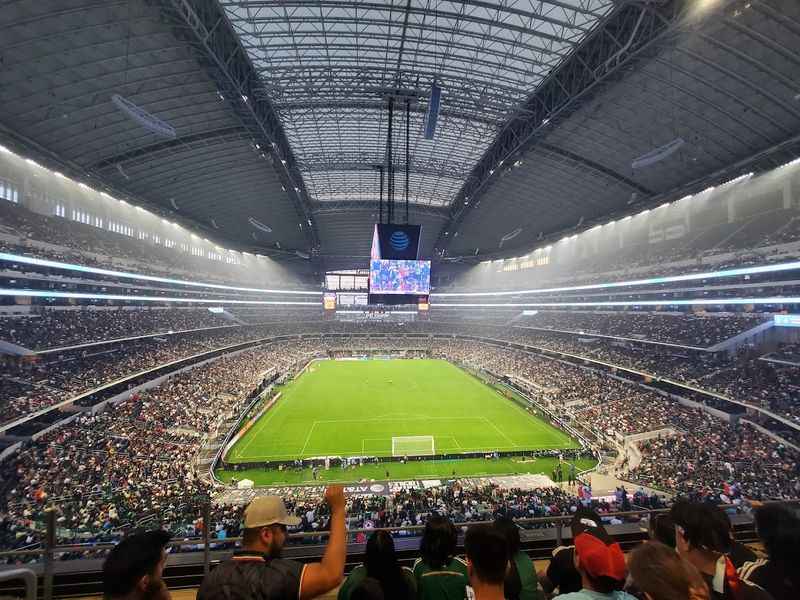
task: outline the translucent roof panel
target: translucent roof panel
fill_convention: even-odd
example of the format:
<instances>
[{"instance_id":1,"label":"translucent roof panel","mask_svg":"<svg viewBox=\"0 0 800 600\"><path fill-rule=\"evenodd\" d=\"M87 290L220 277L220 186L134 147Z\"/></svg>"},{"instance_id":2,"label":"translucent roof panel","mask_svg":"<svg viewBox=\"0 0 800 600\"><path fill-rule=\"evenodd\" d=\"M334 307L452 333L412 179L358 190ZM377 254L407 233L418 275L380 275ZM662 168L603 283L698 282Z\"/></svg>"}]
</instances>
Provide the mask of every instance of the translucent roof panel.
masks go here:
<instances>
[{"instance_id":1,"label":"translucent roof panel","mask_svg":"<svg viewBox=\"0 0 800 600\"><path fill-rule=\"evenodd\" d=\"M260 76L266 92L279 114L313 201L377 200L379 179L373 165L385 162L388 115L387 97L392 89L419 98L411 103L409 201L434 206L449 206L471 169L504 124L545 77L614 6L614 0L507 0L498 2L421 0L368 1L306 0L242 1L220 0ZM393 133L395 138L396 200L405 197L405 104L395 114ZM435 81L442 89L441 111L434 140L423 139L423 120L430 88Z\"/></svg>"}]
</instances>

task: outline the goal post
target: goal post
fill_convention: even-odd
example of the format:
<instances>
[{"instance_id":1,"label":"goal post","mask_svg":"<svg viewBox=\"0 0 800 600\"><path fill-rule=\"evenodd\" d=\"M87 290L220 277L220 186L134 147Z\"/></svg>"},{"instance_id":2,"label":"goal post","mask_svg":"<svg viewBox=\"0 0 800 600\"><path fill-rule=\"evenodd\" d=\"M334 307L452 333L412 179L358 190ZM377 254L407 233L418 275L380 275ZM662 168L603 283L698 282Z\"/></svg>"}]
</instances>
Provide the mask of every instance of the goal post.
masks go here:
<instances>
[{"instance_id":1,"label":"goal post","mask_svg":"<svg viewBox=\"0 0 800 600\"><path fill-rule=\"evenodd\" d=\"M399 437L392 437L392 456L397 457L408 456L435 455L434 436L401 436Z\"/></svg>"}]
</instances>

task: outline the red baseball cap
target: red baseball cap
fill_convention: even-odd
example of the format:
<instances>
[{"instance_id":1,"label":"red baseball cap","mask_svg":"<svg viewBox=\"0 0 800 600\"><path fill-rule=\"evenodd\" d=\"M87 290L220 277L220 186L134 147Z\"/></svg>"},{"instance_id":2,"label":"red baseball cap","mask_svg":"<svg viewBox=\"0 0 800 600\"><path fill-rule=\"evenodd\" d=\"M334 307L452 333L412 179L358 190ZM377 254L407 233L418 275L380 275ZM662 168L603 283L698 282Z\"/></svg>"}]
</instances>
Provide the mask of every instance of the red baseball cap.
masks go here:
<instances>
[{"instance_id":1,"label":"red baseball cap","mask_svg":"<svg viewBox=\"0 0 800 600\"><path fill-rule=\"evenodd\" d=\"M612 539L606 532L598 528L589 528L574 538L575 550L578 556L581 570L585 571L591 578L608 577L617 581L622 581L626 580L627 570L624 555L619 544Z\"/></svg>"}]
</instances>

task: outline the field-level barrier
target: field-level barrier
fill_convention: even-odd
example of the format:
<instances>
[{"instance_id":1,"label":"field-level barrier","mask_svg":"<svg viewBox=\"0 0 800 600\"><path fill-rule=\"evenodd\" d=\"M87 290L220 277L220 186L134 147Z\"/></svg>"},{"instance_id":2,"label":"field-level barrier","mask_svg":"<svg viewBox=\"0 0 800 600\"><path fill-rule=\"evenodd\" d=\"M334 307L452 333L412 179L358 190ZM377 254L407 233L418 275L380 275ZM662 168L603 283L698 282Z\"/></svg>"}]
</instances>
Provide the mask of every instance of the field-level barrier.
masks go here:
<instances>
[{"instance_id":1,"label":"field-level barrier","mask_svg":"<svg viewBox=\"0 0 800 600\"><path fill-rule=\"evenodd\" d=\"M428 454L393 456L330 456L310 457L299 459L289 459L230 463L221 458L215 468L233 471L238 471L250 469L263 469L325 467L327 460L329 468L340 467L343 461L363 460L363 464L392 463L407 461L448 461L462 459L485 458L489 461L493 458L512 458L516 457L533 458L556 457L562 455L564 459L570 461L580 458L587 458L596 459L596 454L591 450L580 451L576 449L553 450L532 449L528 450L521 449L510 451L499 451L451 452L432 455Z\"/></svg>"},{"instance_id":2,"label":"field-level barrier","mask_svg":"<svg viewBox=\"0 0 800 600\"><path fill-rule=\"evenodd\" d=\"M45 530L42 543L23 549L0 551L0 563L10 560L27 561L29 569L0 570L0 593L16 592L26 589L28 600L34 600L31 595L32 575L37 576L38 597L50 600L54 597L98 594L101 588L98 558L114 547L115 543L56 544L58 506L53 506L44 512ZM211 527L203 527L203 536L174 539L168 543L170 554L165 572L165 580L170 588L196 587L214 564L229 557L236 548L241 546L241 537L230 537L222 540L212 537ZM569 526L573 516L542 517L514 519L520 527L523 549L534 558L545 558L571 536ZM418 556L418 541L424 525L348 530L348 565L362 561L365 548L364 539L376 530L388 531L397 538L399 547L407 540L406 549L397 551L400 559L407 562ZM652 514L667 512L667 508L651 509L642 508L623 512L607 512L604 517L618 517L624 525L606 525L608 532L627 550L646 539L646 533L640 525ZM283 555L306 562L320 560L329 531L291 533ZM744 506L722 505L728 511L736 510L732 517L735 539L750 543L756 539L752 516ZM211 506L207 504L196 505L198 518L211 525ZM7 582L14 579L25 581L24 588L14 586ZM460 534L457 552L463 553L463 538ZM60 560L65 554L74 557L71 561ZM784 502L798 507L800 500ZM76 577L86 578L82 583L76 583ZM459 523L461 529L469 524ZM56 562L60 565L56 574ZM94 560L80 560L90 557Z\"/></svg>"}]
</instances>

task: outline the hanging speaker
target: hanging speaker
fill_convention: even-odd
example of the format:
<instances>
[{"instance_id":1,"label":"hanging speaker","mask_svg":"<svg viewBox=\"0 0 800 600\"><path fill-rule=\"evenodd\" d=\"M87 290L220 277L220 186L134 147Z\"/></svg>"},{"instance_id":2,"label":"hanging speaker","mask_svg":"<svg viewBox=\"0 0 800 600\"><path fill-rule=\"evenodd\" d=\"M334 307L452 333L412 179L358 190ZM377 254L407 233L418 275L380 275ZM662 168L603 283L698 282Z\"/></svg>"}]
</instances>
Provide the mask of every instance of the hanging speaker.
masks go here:
<instances>
[{"instance_id":1,"label":"hanging speaker","mask_svg":"<svg viewBox=\"0 0 800 600\"><path fill-rule=\"evenodd\" d=\"M115 93L111 98L114 105L121 111L144 128L155 134L172 139L176 138L176 131L172 126L144 110L125 98Z\"/></svg>"},{"instance_id":2,"label":"hanging speaker","mask_svg":"<svg viewBox=\"0 0 800 600\"><path fill-rule=\"evenodd\" d=\"M440 109L441 93L441 88L436 83L432 83L428 105L425 117L424 135L425 139L433 139Z\"/></svg>"}]
</instances>

